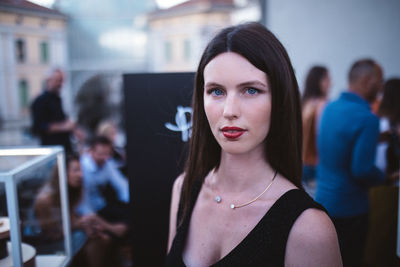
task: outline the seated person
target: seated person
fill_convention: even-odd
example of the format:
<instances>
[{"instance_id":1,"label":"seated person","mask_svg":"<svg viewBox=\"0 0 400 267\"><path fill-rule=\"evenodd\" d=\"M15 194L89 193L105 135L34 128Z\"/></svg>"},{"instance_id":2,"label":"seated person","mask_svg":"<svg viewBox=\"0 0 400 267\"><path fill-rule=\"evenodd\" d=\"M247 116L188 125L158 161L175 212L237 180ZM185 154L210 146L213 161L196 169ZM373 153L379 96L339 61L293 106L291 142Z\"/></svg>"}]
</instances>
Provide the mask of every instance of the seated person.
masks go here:
<instances>
[{"instance_id":1,"label":"seated person","mask_svg":"<svg viewBox=\"0 0 400 267\"><path fill-rule=\"evenodd\" d=\"M68 197L69 203L71 227L73 232L73 251L75 252L79 249L82 242L82 235L86 235L87 241L82 249L82 256L85 262L85 266L101 266L110 259L109 255L112 243L109 233L115 236L121 237L126 233L127 227L120 223L110 223L94 214L83 216L78 215L75 210L81 200L82 190L82 174L79 156L75 155L67 156L66 164L67 174ZM50 181L43 186L36 199L34 207L35 214L42 232L43 241L50 241L49 245L54 248L54 244L58 244L63 247L62 239L63 235L60 205L60 195L58 173L58 169L55 167Z\"/></svg>"},{"instance_id":2,"label":"seated person","mask_svg":"<svg viewBox=\"0 0 400 267\"><path fill-rule=\"evenodd\" d=\"M122 222L129 226L129 220L127 216L127 207L129 200L129 184L127 178L122 175L115 165L110 160L112 149L112 143L107 137L101 136L97 136L91 141L89 153L84 154L81 159L83 175L83 200L81 204L78 208L78 212L83 215L96 214L110 222Z\"/></svg>"},{"instance_id":3,"label":"seated person","mask_svg":"<svg viewBox=\"0 0 400 267\"><path fill-rule=\"evenodd\" d=\"M117 137L119 137L118 129L115 123L111 121L104 121L98 126L97 130L97 134L100 136L105 136L111 141L112 145L111 159L121 171L122 173L126 175L127 174L126 169L126 156L125 149L121 144L121 140Z\"/></svg>"}]
</instances>

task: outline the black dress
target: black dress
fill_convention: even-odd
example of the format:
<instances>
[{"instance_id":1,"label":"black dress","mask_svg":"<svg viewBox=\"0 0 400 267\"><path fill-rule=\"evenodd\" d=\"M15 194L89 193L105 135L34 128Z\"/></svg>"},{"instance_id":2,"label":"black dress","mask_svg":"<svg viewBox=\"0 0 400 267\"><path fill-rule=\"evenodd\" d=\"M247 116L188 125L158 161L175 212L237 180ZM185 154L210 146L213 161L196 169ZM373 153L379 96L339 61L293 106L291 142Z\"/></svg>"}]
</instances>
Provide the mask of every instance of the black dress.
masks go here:
<instances>
[{"instance_id":1,"label":"black dress","mask_svg":"<svg viewBox=\"0 0 400 267\"><path fill-rule=\"evenodd\" d=\"M287 192L278 199L258 223L242 241L230 252L224 257L211 266L215 267L230 266L228 267L262 266L284 266L284 262L286 245L291 228L298 217L304 210L311 208L315 208L326 211L322 206L315 202L303 191L298 189L294 189ZM166 261L166 267L184 267L185 265L182 259L182 255L190 222L191 215L201 187L198 184L193 190L189 214L178 229ZM178 213L178 222L182 212L180 207Z\"/></svg>"}]
</instances>

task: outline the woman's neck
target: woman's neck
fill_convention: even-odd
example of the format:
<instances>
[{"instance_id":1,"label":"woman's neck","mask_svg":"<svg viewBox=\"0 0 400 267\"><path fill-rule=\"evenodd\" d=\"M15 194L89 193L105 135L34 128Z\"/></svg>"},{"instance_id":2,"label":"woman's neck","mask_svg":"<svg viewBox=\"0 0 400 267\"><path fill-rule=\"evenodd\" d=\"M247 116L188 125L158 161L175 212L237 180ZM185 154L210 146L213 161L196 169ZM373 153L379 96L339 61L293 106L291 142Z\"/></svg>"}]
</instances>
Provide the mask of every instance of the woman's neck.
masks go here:
<instances>
[{"instance_id":1,"label":"woman's neck","mask_svg":"<svg viewBox=\"0 0 400 267\"><path fill-rule=\"evenodd\" d=\"M230 154L222 151L221 156L221 160L219 168L215 172L211 182L217 187L230 192L243 192L248 190L251 191L265 186L272 178L274 171L265 159L264 153L255 151L251 153L243 154Z\"/></svg>"}]
</instances>

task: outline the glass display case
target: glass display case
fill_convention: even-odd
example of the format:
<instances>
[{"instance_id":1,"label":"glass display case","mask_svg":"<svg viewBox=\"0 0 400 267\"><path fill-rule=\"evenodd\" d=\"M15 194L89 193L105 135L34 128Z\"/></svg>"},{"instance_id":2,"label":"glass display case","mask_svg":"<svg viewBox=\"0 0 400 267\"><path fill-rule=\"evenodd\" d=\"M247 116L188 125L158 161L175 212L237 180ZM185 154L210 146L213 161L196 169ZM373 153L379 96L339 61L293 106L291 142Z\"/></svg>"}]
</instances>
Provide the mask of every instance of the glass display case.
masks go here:
<instances>
[{"instance_id":1,"label":"glass display case","mask_svg":"<svg viewBox=\"0 0 400 267\"><path fill-rule=\"evenodd\" d=\"M63 147L54 147L26 148L0 148L0 224L3 228L0 238L2 242L3 252L0 252L1 257L0 262L0 267L16 266L14 267L31 266L41 267L50 266L66 266L71 259L72 245L69 215L65 159ZM28 264L27 257L26 253L34 255ZM9 223L9 232L5 229Z\"/></svg>"}]
</instances>

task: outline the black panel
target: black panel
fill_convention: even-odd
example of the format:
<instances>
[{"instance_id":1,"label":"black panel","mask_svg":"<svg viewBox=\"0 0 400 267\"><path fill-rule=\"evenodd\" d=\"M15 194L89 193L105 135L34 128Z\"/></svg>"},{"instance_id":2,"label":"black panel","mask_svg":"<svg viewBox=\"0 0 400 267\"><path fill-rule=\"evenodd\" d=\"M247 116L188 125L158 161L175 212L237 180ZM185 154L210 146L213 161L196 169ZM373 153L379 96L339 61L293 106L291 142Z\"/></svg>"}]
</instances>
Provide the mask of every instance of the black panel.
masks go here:
<instances>
[{"instance_id":1,"label":"black panel","mask_svg":"<svg viewBox=\"0 0 400 267\"><path fill-rule=\"evenodd\" d=\"M194 73L164 73L160 74L130 74L124 75L125 108L127 139L128 170L130 179L131 207L133 222L133 232L132 236L134 266L164 266L167 245L170 201L173 181L182 171L185 158L185 148L187 143L182 141L182 132L169 130L164 124L169 123L176 125L177 106L185 108L190 106L193 87ZM182 122L190 122L190 113L182 112Z\"/></svg>"}]
</instances>

